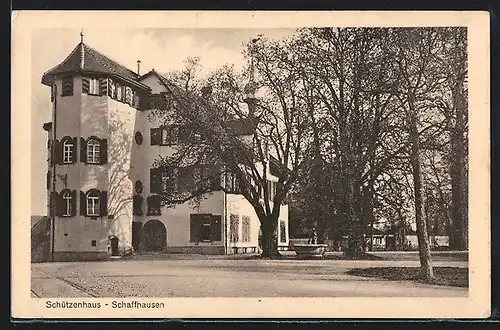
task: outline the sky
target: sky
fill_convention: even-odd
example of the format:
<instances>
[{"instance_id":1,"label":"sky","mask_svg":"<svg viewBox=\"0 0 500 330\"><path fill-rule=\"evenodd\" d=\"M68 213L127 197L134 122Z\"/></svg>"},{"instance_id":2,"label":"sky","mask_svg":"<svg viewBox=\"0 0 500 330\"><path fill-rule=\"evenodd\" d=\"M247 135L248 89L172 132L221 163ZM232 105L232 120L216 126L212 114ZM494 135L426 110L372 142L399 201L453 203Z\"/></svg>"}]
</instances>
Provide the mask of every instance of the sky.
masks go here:
<instances>
[{"instance_id":1,"label":"sky","mask_svg":"<svg viewBox=\"0 0 500 330\"><path fill-rule=\"evenodd\" d=\"M238 70L244 67L245 61L241 53L247 41L261 33L271 39L280 39L294 34L294 29L190 29L175 28L123 29L92 29L83 27L84 35L84 43L132 70L137 71L137 60L141 60L141 75L153 69L159 72L182 69L184 60L188 57L200 56L202 68L201 75L227 64L232 64ZM46 215L46 192L47 152L46 146L47 134L42 128L43 123L51 121L50 88L41 84L42 75L65 59L80 41L80 29L40 29L32 31L31 68L31 147L32 215Z\"/></svg>"}]
</instances>

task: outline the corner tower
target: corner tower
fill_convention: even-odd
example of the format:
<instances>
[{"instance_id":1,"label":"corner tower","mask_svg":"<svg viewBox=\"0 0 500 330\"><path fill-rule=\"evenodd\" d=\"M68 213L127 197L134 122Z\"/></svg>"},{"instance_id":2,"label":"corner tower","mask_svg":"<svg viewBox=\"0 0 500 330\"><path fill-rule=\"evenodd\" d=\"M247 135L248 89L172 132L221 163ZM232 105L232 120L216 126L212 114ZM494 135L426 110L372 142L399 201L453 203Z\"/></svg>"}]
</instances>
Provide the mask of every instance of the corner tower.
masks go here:
<instances>
[{"instance_id":1,"label":"corner tower","mask_svg":"<svg viewBox=\"0 0 500 330\"><path fill-rule=\"evenodd\" d=\"M139 75L86 45L83 40L83 31L80 42L64 61L44 74L41 83L51 88L52 114L52 121L50 125L44 125L44 129L49 132L49 170L47 174L47 188L49 192L48 214L52 217L51 244L52 260L80 260L103 259L111 255L121 255L131 248L132 204L131 198L133 194L132 184L129 178L130 158L136 112L140 110L141 101L149 92L149 88L137 81Z\"/></svg>"}]
</instances>

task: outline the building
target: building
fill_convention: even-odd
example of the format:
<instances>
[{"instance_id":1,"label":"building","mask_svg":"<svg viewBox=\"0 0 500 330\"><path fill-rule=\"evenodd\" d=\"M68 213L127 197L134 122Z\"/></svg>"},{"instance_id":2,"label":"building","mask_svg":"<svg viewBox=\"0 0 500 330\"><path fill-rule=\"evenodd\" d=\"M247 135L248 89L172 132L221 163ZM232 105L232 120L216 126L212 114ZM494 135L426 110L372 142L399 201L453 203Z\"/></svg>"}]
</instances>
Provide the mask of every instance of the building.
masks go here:
<instances>
[{"instance_id":1,"label":"building","mask_svg":"<svg viewBox=\"0 0 500 330\"><path fill-rule=\"evenodd\" d=\"M221 254L257 252L259 248L259 221L251 205L241 195L215 191L209 194L197 205L186 203L166 208L157 194L163 189L181 186L189 177L189 171L159 172L152 166L157 156L170 154L184 129L175 123L164 124L149 118L151 99L173 87L167 79L154 70L140 76L140 60L137 72L128 69L83 43L83 39L62 62L42 76L42 84L50 87L54 119L43 126L48 134L48 163L47 182L49 215L53 215L52 242L54 260L78 260L101 259L125 254L131 251L165 253L186 253ZM279 246L288 246L288 205L282 205L278 228ZM268 179L271 187L276 178L269 174ZM53 209L51 201L55 201Z\"/></svg>"}]
</instances>

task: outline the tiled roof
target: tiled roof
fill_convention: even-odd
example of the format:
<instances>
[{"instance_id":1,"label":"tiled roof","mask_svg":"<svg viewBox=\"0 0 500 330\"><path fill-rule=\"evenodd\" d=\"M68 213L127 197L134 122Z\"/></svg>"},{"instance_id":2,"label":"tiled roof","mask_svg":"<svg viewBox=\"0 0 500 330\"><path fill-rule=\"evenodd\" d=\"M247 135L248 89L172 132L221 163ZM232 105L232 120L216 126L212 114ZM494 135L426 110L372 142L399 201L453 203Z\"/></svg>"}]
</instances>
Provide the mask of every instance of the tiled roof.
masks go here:
<instances>
[{"instance_id":1,"label":"tiled roof","mask_svg":"<svg viewBox=\"0 0 500 330\"><path fill-rule=\"evenodd\" d=\"M55 67L45 73L42 78L42 83L49 86L54 76L58 74L83 71L84 72L92 72L108 74L117 76L125 80L134 82L140 84L137 80L140 77L136 73L106 56L83 43L79 43L66 59ZM83 68L81 68L82 52L83 50Z\"/></svg>"}]
</instances>

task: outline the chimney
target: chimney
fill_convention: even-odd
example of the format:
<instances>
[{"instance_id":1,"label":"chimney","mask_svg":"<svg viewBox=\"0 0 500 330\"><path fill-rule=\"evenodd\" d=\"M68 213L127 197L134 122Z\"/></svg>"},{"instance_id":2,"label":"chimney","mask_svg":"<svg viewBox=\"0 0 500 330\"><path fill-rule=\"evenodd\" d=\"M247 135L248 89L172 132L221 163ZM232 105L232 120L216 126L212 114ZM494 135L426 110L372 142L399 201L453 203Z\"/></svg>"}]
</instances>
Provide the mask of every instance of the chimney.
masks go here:
<instances>
[{"instance_id":1,"label":"chimney","mask_svg":"<svg viewBox=\"0 0 500 330\"><path fill-rule=\"evenodd\" d=\"M137 60L137 74L140 75L140 68L141 60Z\"/></svg>"}]
</instances>

